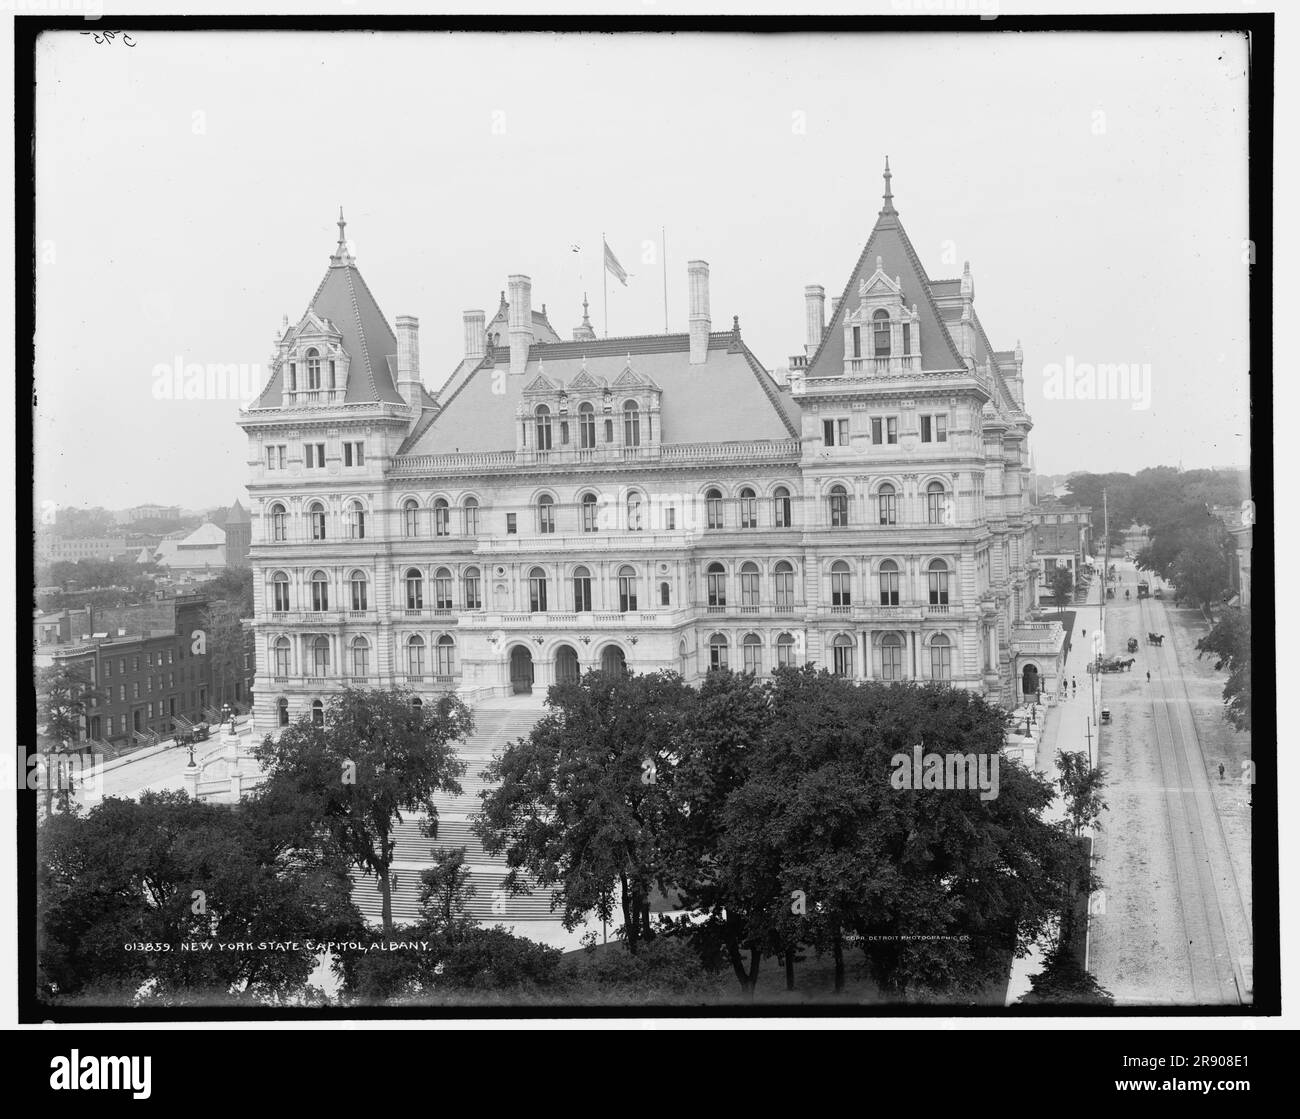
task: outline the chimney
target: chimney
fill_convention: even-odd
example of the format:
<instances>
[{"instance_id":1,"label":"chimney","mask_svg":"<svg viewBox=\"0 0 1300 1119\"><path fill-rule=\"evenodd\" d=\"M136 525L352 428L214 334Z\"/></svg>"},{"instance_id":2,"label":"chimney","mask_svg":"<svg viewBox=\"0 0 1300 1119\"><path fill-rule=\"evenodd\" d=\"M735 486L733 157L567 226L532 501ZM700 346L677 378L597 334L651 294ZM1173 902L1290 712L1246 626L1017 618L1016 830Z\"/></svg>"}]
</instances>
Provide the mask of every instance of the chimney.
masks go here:
<instances>
[{"instance_id":1,"label":"chimney","mask_svg":"<svg viewBox=\"0 0 1300 1119\"><path fill-rule=\"evenodd\" d=\"M485 352L485 312L481 310L470 310L463 313L464 333L464 357L469 358L481 358Z\"/></svg>"},{"instance_id":2,"label":"chimney","mask_svg":"<svg viewBox=\"0 0 1300 1119\"><path fill-rule=\"evenodd\" d=\"M509 316L508 321L510 356L510 374L521 374L526 370L529 347L533 340L531 300L531 281L527 275L510 275L509 280Z\"/></svg>"},{"instance_id":3,"label":"chimney","mask_svg":"<svg viewBox=\"0 0 1300 1119\"><path fill-rule=\"evenodd\" d=\"M688 295L690 349L689 364L703 364L707 361L710 327L709 285L709 267L708 262L698 260L688 262Z\"/></svg>"},{"instance_id":4,"label":"chimney","mask_svg":"<svg viewBox=\"0 0 1300 1119\"><path fill-rule=\"evenodd\" d=\"M825 291L821 285L807 285L805 289L806 319L807 340L806 351L810 357L820 344L825 328Z\"/></svg>"},{"instance_id":5,"label":"chimney","mask_svg":"<svg viewBox=\"0 0 1300 1119\"><path fill-rule=\"evenodd\" d=\"M841 296L834 296L831 300L831 312L830 310L831 319L833 320L838 310L841 300Z\"/></svg>"},{"instance_id":6,"label":"chimney","mask_svg":"<svg viewBox=\"0 0 1300 1119\"><path fill-rule=\"evenodd\" d=\"M419 363L418 317L403 315L396 318L398 350L397 354L398 376L398 391L409 407L419 410L421 403L421 383Z\"/></svg>"}]
</instances>

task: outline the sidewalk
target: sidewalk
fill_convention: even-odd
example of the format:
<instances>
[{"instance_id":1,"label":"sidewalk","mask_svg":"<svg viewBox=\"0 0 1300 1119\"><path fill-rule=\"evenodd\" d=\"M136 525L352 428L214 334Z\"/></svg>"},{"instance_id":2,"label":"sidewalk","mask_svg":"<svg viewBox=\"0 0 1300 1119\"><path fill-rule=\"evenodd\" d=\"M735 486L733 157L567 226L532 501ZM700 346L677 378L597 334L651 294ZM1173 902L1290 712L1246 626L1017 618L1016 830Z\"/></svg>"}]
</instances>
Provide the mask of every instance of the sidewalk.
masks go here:
<instances>
[{"instance_id":1,"label":"sidewalk","mask_svg":"<svg viewBox=\"0 0 1300 1119\"><path fill-rule=\"evenodd\" d=\"M1101 597L1105 583L1099 577L1090 588L1087 602L1076 607L1074 651L1067 662L1064 678L1077 680L1077 689L1071 697L1058 701L1047 710L1034 768L1046 780L1054 783L1059 775L1056 766L1056 751L1085 752L1089 750L1089 731L1091 735L1091 759L1094 766L1098 764L1099 743L1094 713L1094 681L1095 685L1095 710L1098 715L1103 704L1102 691L1105 676L1086 673L1094 632L1099 626ZM1042 970L1043 946L1037 943L1024 958L1013 959L1005 1004L1010 1006L1032 989L1028 979ZM1059 794L1044 812L1044 819L1052 823L1065 817L1064 808Z\"/></svg>"}]
</instances>

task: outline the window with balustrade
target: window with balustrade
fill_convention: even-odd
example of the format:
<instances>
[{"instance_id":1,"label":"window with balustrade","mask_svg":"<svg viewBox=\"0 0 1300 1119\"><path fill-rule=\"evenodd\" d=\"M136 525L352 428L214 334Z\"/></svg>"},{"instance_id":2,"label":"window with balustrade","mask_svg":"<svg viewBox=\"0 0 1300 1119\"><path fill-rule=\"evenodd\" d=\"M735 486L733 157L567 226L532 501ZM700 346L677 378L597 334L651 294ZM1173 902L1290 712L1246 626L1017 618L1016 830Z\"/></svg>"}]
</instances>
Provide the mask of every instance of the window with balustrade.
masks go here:
<instances>
[{"instance_id":1,"label":"window with balustrade","mask_svg":"<svg viewBox=\"0 0 1300 1119\"><path fill-rule=\"evenodd\" d=\"M464 531L467 536L477 536L479 529L479 501L475 498L469 497L464 500L463 509Z\"/></svg>"},{"instance_id":2,"label":"window with balustrade","mask_svg":"<svg viewBox=\"0 0 1300 1119\"><path fill-rule=\"evenodd\" d=\"M928 568L929 590L929 602L931 606L948 605L949 601L949 570L944 560L933 560Z\"/></svg>"},{"instance_id":3,"label":"window with balustrade","mask_svg":"<svg viewBox=\"0 0 1300 1119\"><path fill-rule=\"evenodd\" d=\"M275 677L289 677L291 670L291 646L289 640L283 636L275 641L273 648L274 673Z\"/></svg>"},{"instance_id":4,"label":"window with balustrade","mask_svg":"<svg viewBox=\"0 0 1300 1119\"><path fill-rule=\"evenodd\" d=\"M849 497L847 491L843 485L836 484L831 487L828 497L830 518L831 527L846 527L849 523Z\"/></svg>"},{"instance_id":5,"label":"window with balustrade","mask_svg":"<svg viewBox=\"0 0 1300 1119\"><path fill-rule=\"evenodd\" d=\"M883 525L895 525L897 521L897 493L894 486L889 483L883 483L878 490L878 501L879 523Z\"/></svg>"},{"instance_id":6,"label":"window with balustrade","mask_svg":"<svg viewBox=\"0 0 1300 1119\"><path fill-rule=\"evenodd\" d=\"M290 608L290 580L285 572L275 572L272 581L272 611L277 612L287 612Z\"/></svg>"},{"instance_id":7,"label":"window with balustrade","mask_svg":"<svg viewBox=\"0 0 1300 1119\"><path fill-rule=\"evenodd\" d=\"M903 645L902 638L896 634L887 634L881 640L881 678L887 681L898 681L903 679Z\"/></svg>"},{"instance_id":8,"label":"window with balustrade","mask_svg":"<svg viewBox=\"0 0 1300 1119\"><path fill-rule=\"evenodd\" d=\"M839 634L832 640L832 662L833 674L838 677L847 678L852 678L854 671L853 665L854 659L854 640L851 636L844 634Z\"/></svg>"},{"instance_id":9,"label":"window with balustrade","mask_svg":"<svg viewBox=\"0 0 1300 1119\"><path fill-rule=\"evenodd\" d=\"M583 494L580 500L583 532L596 532L598 527L598 501L595 494L589 492Z\"/></svg>"},{"instance_id":10,"label":"window with balustrade","mask_svg":"<svg viewBox=\"0 0 1300 1119\"><path fill-rule=\"evenodd\" d=\"M752 562L745 562L741 567L739 575L740 583L740 601L743 609L757 610L760 603L760 573L757 565Z\"/></svg>"},{"instance_id":11,"label":"window with balustrade","mask_svg":"<svg viewBox=\"0 0 1300 1119\"><path fill-rule=\"evenodd\" d=\"M707 605L711 608L721 609L726 607L726 576L724 567L719 563L710 563L706 571Z\"/></svg>"},{"instance_id":12,"label":"window with balustrade","mask_svg":"<svg viewBox=\"0 0 1300 1119\"><path fill-rule=\"evenodd\" d=\"M742 641L742 666L745 673L751 675L756 675L762 670L762 650L761 639L755 634L746 634Z\"/></svg>"},{"instance_id":13,"label":"window with balustrade","mask_svg":"<svg viewBox=\"0 0 1300 1119\"><path fill-rule=\"evenodd\" d=\"M899 605L900 599L900 574L897 562L890 560L886 560L881 563L878 573L879 593L879 605L886 607L895 607Z\"/></svg>"},{"instance_id":14,"label":"window with balustrade","mask_svg":"<svg viewBox=\"0 0 1300 1119\"><path fill-rule=\"evenodd\" d=\"M710 638L709 643L710 671L726 670L728 666L728 641L724 635L715 633Z\"/></svg>"},{"instance_id":15,"label":"window with balustrade","mask_svg":"<svg viewBox=\"0 0 1300 1119\"><path fill-rule=\"evenodd\" d=\"M584 566L575 567L572 577L572 582L574 610L578 612L589 612L593 609L592 604L592 582L589 569Z\"/></svg>"},{"instance_id":16,"label":"window with balustrade","mask_svg":"<svg viewBox=\"0 0 1300 1119\"><path fill-rule=\"evenodd\" d=\"M348 503L346 514L348 539L363 539L365 535L365 512L364 507L360 501L354 500Z\"/></svg>"},{"instance_id":17,"label":"window with balustrade","mask_svg":"<svg viewBox=\"0 0 1300 1119\"><path fill-rule=\"evenodd\" d=\"M452 588L453 582L451 571L445 567L440 567L435 571L433 581L434 607L439 610L451 610L453 606Z\"/></svg>"},{"instance_id":18,"label":"window with balustrade","mask_svg":"<svg viewBox=\"0 0 1300 1119\"><path fill-rule=\"evenodd\" d=\"M419 535L419 505L415 499L407 499L402 505L403 532L406 537L415 537Z\"/></svg>"},{"instance_id":19,"label":"window with balustrade","mask_svg":"<svg viewBox=\"0 0 1300 1119\"><path fill-rule=\"evenodd\" d=\"M535 567L530 570L528 578L530 611L534 613L547 612L547 580L544 570L539 567Z\"/></svg>"},{"instance_id":20,"label":"window with balustrade","mask_svg":"<svg viewBox=\"0 0 1300 1119\"><path fill-rule=\"evenodd\" d=\"M579 447L583 450L590 450L596 448L596 425L594 408L591 403L581 403L578 409Z\"/></svg>"},{"instance_id":21,"label":"window with balustrade","mask_svg":"<svg viewBox=\"0 0 1300 1119\"><path fill-rule=\"evenodd\" d=\"M543 495L538 499L537 508L537 525L539 534L553 534L555 530L555 514L554 499L549 495Z\"/></svg>"},{"instance_id":22,"label":"window with balustrade","mask_svg":"<svg viewBox=\"0 0 1300 1119\"><path fill-rule=\"evenodd\" d=\"M722 493L716 489L711 489L706 492L705 498L706 508L706 523L708 529L720 529L724 527L724 511Z\"/></svg>"},{"instance_id":23,"label":"window with balustrade","mask_svg":"<svg viewBox=\"0 0 1300 1119\"><path fill-rule=\"evenodd\" d=\"M433 503L435 536L445 537L450 535L450 509L448 501L440 497Z\"/></svg>"},{"instance_id":24,"label":"window with balustrade","mask_svg":"<svg viewBox=\"0 0 1300 1119\"><path fill-rule=\"evenodd\" d=\"M287 540L287 527L288 517L284 506L278 503L271 506L270 515L273 542L283 542Z\"/></svg>"},{"instance_id":25,"label":"window with balustrade","mask_svg":"<svg viewBox=\"0 0 1300 1119\"><path fill-rule=\"evenodd\" d=\"M436 666L436 674L440 676L451 676L455 673L454 660L454 640L450 635L444 634L439 637L435 646Z\"/></svg>"},{"instance_id":26,"label":"window with balustrade","mask_svg":"<svg viewBox=\"0 0 1300 1119\"><path fill-rule=\"evenodd\" d=\"M930 676L933 681L951 681L952 677L951 648L951 641L946 635L938 634L931 639L930 646Z\"/></svg>"},{"instance_id":27,"label":"window with balustrade","mask_svg":"<svg viewBox=\"0 0 1300 1119\"><path fill-rule=\"evenodd\" d=\"M549 407L544 404L538 406L535 412L535 431L536 437L535 448L540 451L548 451L552 449L552 419Z\"/></svg>"},{"instance_id":28,"label":"window with balustrade","mask_svg":"<svg viewBox=\"0 0 1300 1119\"><path fill-rule=\"evenodd\" d=\"M311 592L312 610L316 612L324 612L329 610L329 587L328 578L324 572L318 571L313 573L310 580Z\"/></svg>"},{"instance_id":29,"label":"window with balustrade","mask_svg":"<svg viewBox=\"0 0 1300 1119\"><path fill-rule=\"evenodd\" d=\"M466 569L462 577L464 597L464 609L468 611L482 610L481 583L481 576L478 568L472 567Z\"/></svg>"},{"instance_id":30,"label":"window with balustrade","mask_svg":"<svg viewBox=\"0 0 1300 1119\"><path fill-rule=\"evenodd\" d=\"M935 481L928 484L926 492L927 504L927 519L929 524L942 524L947 522L947 498L946 491L942 483Z\"/></svg>"},{"instance_id":31,"label":"window with balustrade","mask_svg":"<svg viewBox=\"0 0 1300 1119\"><path fill-rule=\"evenodd\" d=\"M642 519L642 496L638 491L633 491L628 494L627 501L627 527L629 531L639 531L643 528Z\"/></svg>"},{"instance_id":32,"label":"window with balustrade","mask_svg":"<svg viewBox=\"0 0 1300 1119\"><path fill-rule=\"evenodd\" d=\"M368 640L363 636L356 636L351 643L352 677L364 678L369 676L370 654L370 646Z\"/></svg>"},{"instance_id":33,"label":"window with balustrade","mask_svg":"<svg viewBox=\"0 0 1300 1119\"><path fill-rule=\"evenodd\" d=\"M888 357L891 352L890 321L888 312L883 309L876 310L872 317L873 350L876 357Z\"/></svg>"},{"instance_id":34,"label":"window with balustrade","mask_svg":"<svg viewBox=\"0 0 1300 1119\"><path fill-rule=\"evenodd\" d=\"M321 362L318 351L314 348L306 350L307 389L313 391L321 389Z\"/></svg>"},{"instance_id":35,"label":"window with balustrade","mask_svg":"<svg viewBox=\"0 0 1300 1119\"><path fill-rule=\"evenodd\" d=\"M406 610L423 610L423 581L421 571L416 568L409 568L404 575L406 598Z\"/></svg>"},{"instance_id":36,"label":"window with balustrade","mask_svg":"<svg viewBox=\"0 0 1300 1119\"><path fill-rule=\"evenodd\" d=\"M352 611L365 612L368 608L368 580L364 572L358 570L352 572L350 577L351 599L351 607Z\"/></svg>"},{"instance_id":37,"label":"window with balustrade","mask_svg":"<svg viewBox=\"0 0 1300 1119\"><path fill-rule=\"evenodd\" d=\"M617 578L618 582L619 610L624 613L637 610L637 581L635 571L631 566L624 566L619 569Z\"/></svg>"},{"instance_id":38,"label":"window with balustrade","mask_svg":"<svg viewBox=\"0 0 1300 1119\"><path fill-rule=\"evenodd\" d=\"M406 642L406 652L407 672L408 676L420 677L424 676L426 647L424 639L421 635L411 635Z\"/></svg>"},{"instance_id":39,"label":"window with balustrade","mask_svg":"<svg viewBox=\"0 0 1300 1119\"><path fill-rule=\"evenodd\" d=\"M774 568L774 601L777 608L784 610L792 609L794 605L794 568L788 561L779 561Z\"/></svg>"},{"instance_id":40,"label":"window with balustrade","mask_svg":"<svg viewBox=\"0 0 1300 1119\"><path fill-rule=\"evenodd\" d=\"M773 494L774 526L780 528L792 526L790 491L785 487L777 487Z\"/></svg>"},{"instance_id":41,"label":"window with balustrade","mask_svg":"<svg viewBox=\"0 0 1300 1119\"><path fill-rule=\"evenodd\" d=\"M836 561L831 567L831 602L833 607L840 608L850 607L852 602L851 587L851 572L848 564L844 561Z\"/></svg>"},{"instance_id":42,"label":"window with balustrade","mask_svg":"<svg viewBox=\"0 0 1300 1119\"><path fill-rule=\"evenodd\" d=\"M739 505L740 523L742 529L752 529L758 526L757 510L757 500L754 490L747 487L740 490L739 497Z\"/></svg>"},{"instance_id":43,"label":"window with balustrade","mask_svg":"<svg viewBox=\"0 0 1300 1119\"><path fill-rule=\"evenodd\" d=\"M631 447L636 447L640 445L640 418L638 404L634 401L626 401L623 406L624 424L624 445Z\"/></svg>"},{"instance_id":44,"label":"window with balustrade","mask_svg":"<svg viewBox=\"0 0 1300 1119\"><path fill-rule=\"evenodd\" d=\"M330 644L328 638L322 636L315 639L312 646L313 662L313 676L322 677L329 675L330 655Z\"/></svg>"},{"instance_id":45,"label":"window with balustrade","mask_svg":"<svg viewBox=\"0 0 1300 1119\"><path fill-rule=\"evenodd\" d=\"M313 541L321 541L326 539L326 527L327 523L325 507L320 503L315 501L307 508L310 531L310 536Z\"/></svg>"}]
</instances>

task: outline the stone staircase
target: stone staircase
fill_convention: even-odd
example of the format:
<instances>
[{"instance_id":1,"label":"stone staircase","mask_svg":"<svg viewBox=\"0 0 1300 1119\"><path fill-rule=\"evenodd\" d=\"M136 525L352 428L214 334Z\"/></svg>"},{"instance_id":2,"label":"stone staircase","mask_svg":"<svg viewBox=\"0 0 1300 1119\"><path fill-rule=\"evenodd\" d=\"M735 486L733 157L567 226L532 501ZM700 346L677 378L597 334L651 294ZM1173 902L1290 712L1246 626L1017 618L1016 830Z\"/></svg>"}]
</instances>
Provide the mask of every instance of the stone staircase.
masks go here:
<instances>
[{"instance_id":1,"label":"stone staircase","mask_svg":"<svg viewBox=\"0 0 1300 1119\"><path fill-rule=\"evenodd\" d=\"M466 847L466 864L472 872L468 883L477 892L466 908L469 916L485 924L513 924L520 921L559 921L558 915L550 910L550 890L537 890L530 896L510 897L501 884L508 870L504 856L489 856L471 830L471 818L481 810L480 792L492 787L480 773L506 745L528 734L544 712L540 695L488 700L474 709L475 733L456 750L467 766L460 796L438 795L433 799L438 812L438 832L436 840L421 834L422 817L407 817L395 830L397 845L393 867L392 911L396 923L409 923L418 919L421 871L433 866L432 849ZM381 899L375 878L353 872L354 900L367 920L373 923L380 921Z\"/></svg>"}]
</instances>

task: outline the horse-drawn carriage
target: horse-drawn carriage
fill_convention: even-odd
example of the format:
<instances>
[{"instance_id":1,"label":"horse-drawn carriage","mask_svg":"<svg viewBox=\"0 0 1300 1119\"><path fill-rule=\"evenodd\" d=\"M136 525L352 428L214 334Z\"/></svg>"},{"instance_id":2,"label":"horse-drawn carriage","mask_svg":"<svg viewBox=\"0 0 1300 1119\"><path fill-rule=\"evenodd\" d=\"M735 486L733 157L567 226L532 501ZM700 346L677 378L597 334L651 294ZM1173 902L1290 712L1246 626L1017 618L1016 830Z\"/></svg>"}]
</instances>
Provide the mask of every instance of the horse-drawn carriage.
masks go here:
<instances>
[{"instance_id":1,"label":"horse-drawn carriage","mask_svg":"<svg viewBox=\"0 0 1300 1119\"><path fill-rule=\"evenodd\" d=\"M1094 665L1089 665L1089 671L1104 673L1130 671L1134 662L1135 658L1104 657L1097 660Z\"/></svg>"},{"instance_id":2,"label":"horse-drawn carriage","mask_svg":"<svg viewBox=\"0 0 1300 1119\"><path fill-rule=\"evenodd\" d=\"M1162 646L1165 635L1149 632L1147 636L1147 643L1150 645Z\"/></svg>"},{"instance_id":3,"label":"horse-drawn carriage","mask_svg":"<svg viewBox=\"0 0 1300 1119\"><path fill-rule=\"evenodd\" d=\"M1131 653L1135 653L1139 647L1138 639L1134 636L1129 638L1127 642L1127 650Z\"/></svg>"},{"instance_id":4,"label":"horse-drawn carriage","mask_svg":"<svg viewBox=\"0 0 1300 1119\"><path fill-rule=\"evenodd\" d=\"M201 741L207 741L210 737L210 726L205 722L196 724L187 730L177 732L173 738L174 744L179 747L187 747Z\"/></svg>"}]
</instances>

